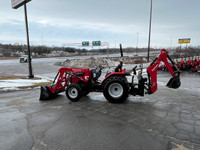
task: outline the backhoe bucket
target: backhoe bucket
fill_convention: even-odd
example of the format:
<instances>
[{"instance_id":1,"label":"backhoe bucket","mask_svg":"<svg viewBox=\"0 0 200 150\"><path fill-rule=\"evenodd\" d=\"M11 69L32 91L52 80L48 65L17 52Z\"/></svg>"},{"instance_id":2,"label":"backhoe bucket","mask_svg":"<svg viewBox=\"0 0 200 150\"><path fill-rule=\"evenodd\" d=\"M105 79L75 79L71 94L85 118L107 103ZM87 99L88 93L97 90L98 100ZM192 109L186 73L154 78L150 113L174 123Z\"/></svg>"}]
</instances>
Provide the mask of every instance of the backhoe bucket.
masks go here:
<instances>
[{"instance_id":1,"label":"backhoe bucket","mask_svg":"<svg viewBox=\"0 0 200 150\"><path fill-rule=\"evenodd\" d=\"M49 90L48 86L41 86L41 88L40 99L38 100L48 100L54 97L54 94Z\"/></svg>"},{"instance_id":2,"label":"backhoe bucket","mask_svg":"<svg viewBox=\"0 0 200 150\"><path fill-rule=\"evenodd\" d=\"M173 89L179 88L181 84L180 79L179 77L174 77L170 79L166 86L170 88L175 88Z\"/></svg>"}]
</instances>

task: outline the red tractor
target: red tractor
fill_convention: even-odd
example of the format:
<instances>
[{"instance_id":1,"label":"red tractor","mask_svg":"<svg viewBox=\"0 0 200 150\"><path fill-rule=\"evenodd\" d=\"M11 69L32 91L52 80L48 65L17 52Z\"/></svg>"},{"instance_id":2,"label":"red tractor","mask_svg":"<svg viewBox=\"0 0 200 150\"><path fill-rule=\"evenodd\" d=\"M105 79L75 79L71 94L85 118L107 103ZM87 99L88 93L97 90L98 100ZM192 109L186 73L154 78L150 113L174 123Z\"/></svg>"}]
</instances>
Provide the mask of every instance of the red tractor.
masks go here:
<instances>
[{"instance_id":1,"label":"red tractor","mask_svg":"<svg viewBox=\"0 0 200 150\"><path fill-rule=\"evenodd\" d=\"M166 50L162 48L160 56L157 58L149 65L147 69L148 77L142 77L142 70L138 71L137 76L136 74L136 68L137 66L133 68L131 73L127 72L126 70L122 68L123 62L121 61L119 65L116 67L114 72L107 73L102 82L98 81L98 79L101 75L102 67L99 68L99 70L95 69L81 68L61 68L58 73L54 81L54 85L44 86L41 87L41 91L40 100L46 100L51 98L61 92L65 91L68 99L72 101L78 101L81 97L86 95L92 92L102 92L107 100L113 103L119 103L125 101L129 95L129 94L134 96L137 95L144 96L144 94L150 94L154 93L157 89L157 72L159 65L161 61L165 63L165 65L173 77L170 80L167 85L170 88L179 88L180 84L180 72L175 66L173 62L168 55ZM132 76L132 81L130 84L127 79L127 76ZM134 84L134 77L136 76L138 77L138 82ZM169 64L168 59L173 65L173 67Z\"/></svg>"},{"instance_id":2,"label":"red tractor","mask_svg":"<svg viewBox=\"0 0 200 150\"><path fill-rule=\"evenodd\" d=\"M180 60L180 62L178 64L178 69L181 70L185 70L186 68L186 62L185 64L184 60Z\"/></svg>"},{"instance_id":3,"label":"red tractor","mask_svg":"<svg viewBox=\"0 0 200 150\"><path fill-rule=\"evenodd\" d=\"M200 70L200 59L198 59L196 58L194 62L194 67L192 68L192 72L199 72Z\"/></svg>"}]
</instances>

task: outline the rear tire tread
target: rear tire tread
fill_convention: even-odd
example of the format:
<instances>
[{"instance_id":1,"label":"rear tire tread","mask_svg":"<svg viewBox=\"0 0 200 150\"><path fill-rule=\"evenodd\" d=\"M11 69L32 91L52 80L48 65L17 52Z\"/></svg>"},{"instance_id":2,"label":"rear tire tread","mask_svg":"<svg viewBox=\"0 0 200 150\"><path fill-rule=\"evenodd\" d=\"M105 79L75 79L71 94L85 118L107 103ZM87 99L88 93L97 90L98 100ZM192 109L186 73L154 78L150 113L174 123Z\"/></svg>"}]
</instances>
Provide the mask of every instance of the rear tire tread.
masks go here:
<instances>
[{"instance_id":1,"label":"rear tire tread","mask_svg":"<svg viewBox=\"0 0 200 150\"><path fill-rule=\"evenodd\" d=\"M128 91L129 91L128 87L128 83L126 78L123 78L118 76L114 76L109 78L105 81L105 82L103 86L103 92L104 96L109 102L114 103L121 103L125 101L128 97L129 93ZM108 92L109 85L113 83L119 83L123 88L123 92L122 96L118 97L120 98L115 98L111 96Z\"/></svg>"}]
</instances>

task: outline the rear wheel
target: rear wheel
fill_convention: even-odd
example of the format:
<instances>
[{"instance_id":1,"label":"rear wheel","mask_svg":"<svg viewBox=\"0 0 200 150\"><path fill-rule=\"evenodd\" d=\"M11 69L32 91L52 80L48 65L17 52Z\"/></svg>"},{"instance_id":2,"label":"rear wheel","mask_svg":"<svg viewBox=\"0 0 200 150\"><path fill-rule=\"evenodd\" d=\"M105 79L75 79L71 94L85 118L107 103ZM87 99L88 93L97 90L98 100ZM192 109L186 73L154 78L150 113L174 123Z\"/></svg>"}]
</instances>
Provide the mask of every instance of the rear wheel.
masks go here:
<instances>
[{"instance_id":1,"label":"rear wheel","mask_svg":"<svg viewBox=\"0 0 200 150\"><path fill-rule=\"evenodd\" d=\"M128 85L126 79L121 77L115 76L113 77L112 77L108 79L107 80L104 85L103 89L103 93L106 99L111 102L114 103L119 103L123 102L127 99L128 95Z\"/></svg>"},{"instance_id":2,"label":"rear wheel","mask_svg":"<svg viewBox=\"0 0 200 150\"><path fill-rule=\"evenodd\" d=\"M82 94L82 92L80 86L77 84L71 84L67 87L66 91L66 95L69 100L73 101L77 101L81 98Z\"/></svg>"}]
</instances>

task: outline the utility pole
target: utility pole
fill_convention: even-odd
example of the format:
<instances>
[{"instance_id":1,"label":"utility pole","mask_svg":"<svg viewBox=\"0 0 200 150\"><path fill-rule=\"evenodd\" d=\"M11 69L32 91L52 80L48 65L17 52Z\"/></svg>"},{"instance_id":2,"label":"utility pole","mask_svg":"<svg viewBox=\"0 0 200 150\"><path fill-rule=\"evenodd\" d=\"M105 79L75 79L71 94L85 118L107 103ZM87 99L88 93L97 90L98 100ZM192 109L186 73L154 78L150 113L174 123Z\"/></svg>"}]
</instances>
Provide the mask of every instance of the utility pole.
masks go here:
<instances>
[{"instance_id":1,"label":"utility pole","mask_svg":"<svg viewBox=\"0 0 200 150\"><path fill-rule=\"evenodd\" d=\"M34 75L32 73L31 54L30 49L29 38L28 25L27 12L26 3L30 2L32 0L11 0L11 4L13 9L17 9L22 6L24 5L25 22L26 30L27 45L28 55L28 62L29 70L29 74L28 78L34 78Z\"/></svg>"},{"instance_id":2,"label":"utility pole","mask_svg":"<svg viewBox=\"0 0 200 150\"><path fill-rule=\"evenodd\" d=\"M32 78L34 78L34 75L32 73L32 65L31 61L32 63L31 56L30 48L29 37L28 25L27 12L26 3L24 3L24 7L25 19L26 30L27 42L28 58L29 62L28 60L29 70L29 76L27 77Z\"/></svg>"},{"instance_id":3,"label":"utility pole","mask_svg":"<svg viewBox=\"0 0 200 150\"><path fill-rule=\"evenodd\" d=\"M151 0L150 9L150 16L149 29L149 35L148 44L148 48L147 61L149 61L150 45L151 31L151 27L152 13L152 0Z\"/></svg>"}]
</instances>

